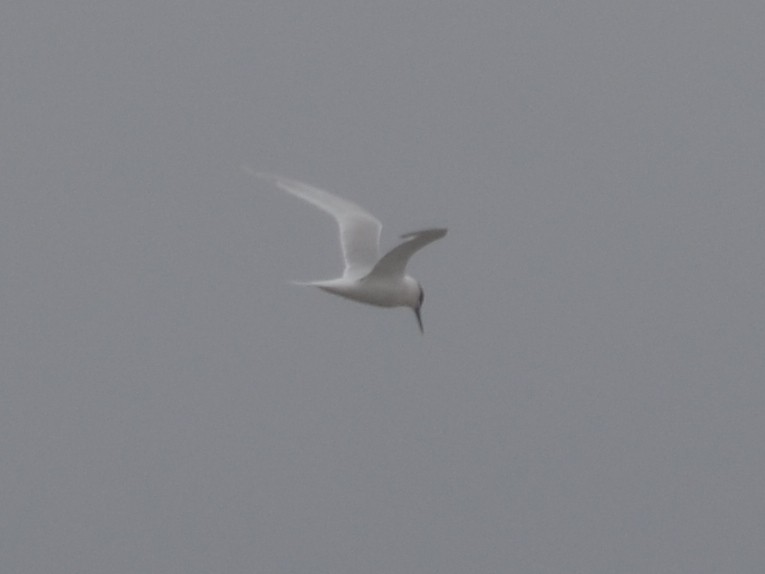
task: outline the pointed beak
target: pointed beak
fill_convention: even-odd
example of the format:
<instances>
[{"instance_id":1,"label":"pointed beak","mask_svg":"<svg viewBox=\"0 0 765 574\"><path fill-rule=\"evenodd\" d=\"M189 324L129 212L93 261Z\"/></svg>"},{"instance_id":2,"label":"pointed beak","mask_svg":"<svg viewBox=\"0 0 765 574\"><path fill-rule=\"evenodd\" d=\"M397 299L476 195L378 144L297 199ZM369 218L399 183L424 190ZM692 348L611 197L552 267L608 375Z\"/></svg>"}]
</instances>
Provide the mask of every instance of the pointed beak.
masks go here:
<instances>
[{"instance_id":1,"label":"pointed beak","mask_svg":"<svg viewBox=\"0 0 765 574\"><path fill-rule=\"evenodd\" d=\"M414 307L414 312L416 316L421 333L424 334L423 324L422 321L420 311L420 307Z\"/></svg>"}]
</instances>

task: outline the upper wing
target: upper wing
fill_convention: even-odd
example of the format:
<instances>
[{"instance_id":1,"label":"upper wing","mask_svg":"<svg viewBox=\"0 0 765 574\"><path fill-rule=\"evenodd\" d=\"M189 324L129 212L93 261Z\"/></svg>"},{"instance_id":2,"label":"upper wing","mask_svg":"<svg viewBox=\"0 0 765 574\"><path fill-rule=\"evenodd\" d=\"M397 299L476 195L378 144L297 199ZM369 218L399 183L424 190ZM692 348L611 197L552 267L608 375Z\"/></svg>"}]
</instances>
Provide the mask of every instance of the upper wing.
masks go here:
<instances>
[{"instance_id":1,"label":"upper wing","mask_svg":"<svg viewBox=\"0 0 765 574\"><path fill-rule=\"evenodd\" d=\"M346 267L343 275L359 277L368 273L379 260L379 241L382 224L371 214L356 204L328 192L298 181L267 174L256 174L260 177L269 180L283 190L303 199L333 216L339 225L341 244Z\"/></svg>"},{"instance_id":2,"label":"upper wing","mask_svg":"<svg viewBox=\"0 0 765 574\"><path fill-rule=\"evenodd\" d=\"M406 234L401 236L406 241L393 248L380 259L369 274L369 277L379 276L396 277L403 276L408 262L410 258L414 253L430 243L439 239L446 235L448 229L440 228L436 228Z\"/></svg>"}]
</instances>

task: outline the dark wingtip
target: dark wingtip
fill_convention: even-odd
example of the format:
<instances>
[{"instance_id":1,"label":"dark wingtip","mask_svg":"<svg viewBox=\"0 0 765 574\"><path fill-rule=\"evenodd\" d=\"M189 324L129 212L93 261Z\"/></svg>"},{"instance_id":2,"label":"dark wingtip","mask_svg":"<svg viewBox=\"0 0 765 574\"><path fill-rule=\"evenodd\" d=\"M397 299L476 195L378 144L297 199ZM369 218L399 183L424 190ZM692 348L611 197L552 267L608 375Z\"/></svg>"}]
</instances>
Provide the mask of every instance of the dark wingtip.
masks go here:
<instances>
[{"instance_id":1,"label":"dark wingtip","mask_svg":"<svg viewBox=\"0 0 765 574\"><path fill-rule=\"evenodd\" d=\"M424 233L434 233L438 238L442 237L446 235L448 230L447 228L433 228L406 233L401 235L400 238L407 239L413 237L418 236Z\"/></svg>"}]
</instances>

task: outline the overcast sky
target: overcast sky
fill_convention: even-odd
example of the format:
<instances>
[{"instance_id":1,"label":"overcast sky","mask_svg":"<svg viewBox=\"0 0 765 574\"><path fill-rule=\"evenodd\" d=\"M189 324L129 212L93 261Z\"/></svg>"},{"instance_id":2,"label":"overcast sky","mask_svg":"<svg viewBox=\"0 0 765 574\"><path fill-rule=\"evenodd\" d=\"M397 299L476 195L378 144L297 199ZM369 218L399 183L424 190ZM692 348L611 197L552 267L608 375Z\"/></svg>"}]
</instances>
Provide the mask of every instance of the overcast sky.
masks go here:
<instances>
[{"instance_id":1,"label":"overcast sky","mask_svg":"<svg viewBox=\"0 0 765 574\"><path fill-rule=\"evenodd\" d=\"M3 2L0 28L0 571L11 574L198 573L755 573L765 566L765 3L646 0L518 1L68 1ZM242 165L307 181L356 201L382 219L384 249L407 231L445 225L450 234L413 257L409 270L426 288L423 337L410 310L366 307L288 281L333 278L342 268L335 224L329 216L244 172Z\"/></svg>"}]
</instances>

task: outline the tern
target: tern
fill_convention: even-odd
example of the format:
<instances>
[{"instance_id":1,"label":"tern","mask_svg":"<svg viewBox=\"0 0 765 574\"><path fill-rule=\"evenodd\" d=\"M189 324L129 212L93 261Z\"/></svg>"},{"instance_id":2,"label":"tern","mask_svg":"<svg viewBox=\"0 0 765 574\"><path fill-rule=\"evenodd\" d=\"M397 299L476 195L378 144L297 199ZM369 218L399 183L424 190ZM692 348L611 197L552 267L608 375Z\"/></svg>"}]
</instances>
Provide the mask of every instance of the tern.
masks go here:
<instances>
[{"instance_id":1,"label":"tern","mask_svg":"<svg viewBox=\"0 0 765 574\"><path fill-rule=\"evenodd\" d=\"M380 307L398 307L403 306L412 308L417 319L420 331L424 333L420 310L424 299L423 288L419 282L405 273L407 263L415 252L446 235L448 229L442 228L428 229L405 234L401 236L404 241L383 255L379 255L379 242L382 225L380 221L364 209L352 202L302 182L270 174L258 173L253 175L271 182L281 189L310 203L333 216L339 225L340 241L345 263L344 275L335 279L307 282L299 284L315 286L327 292L359 302Z\"/></svg>"}]
</instances>

